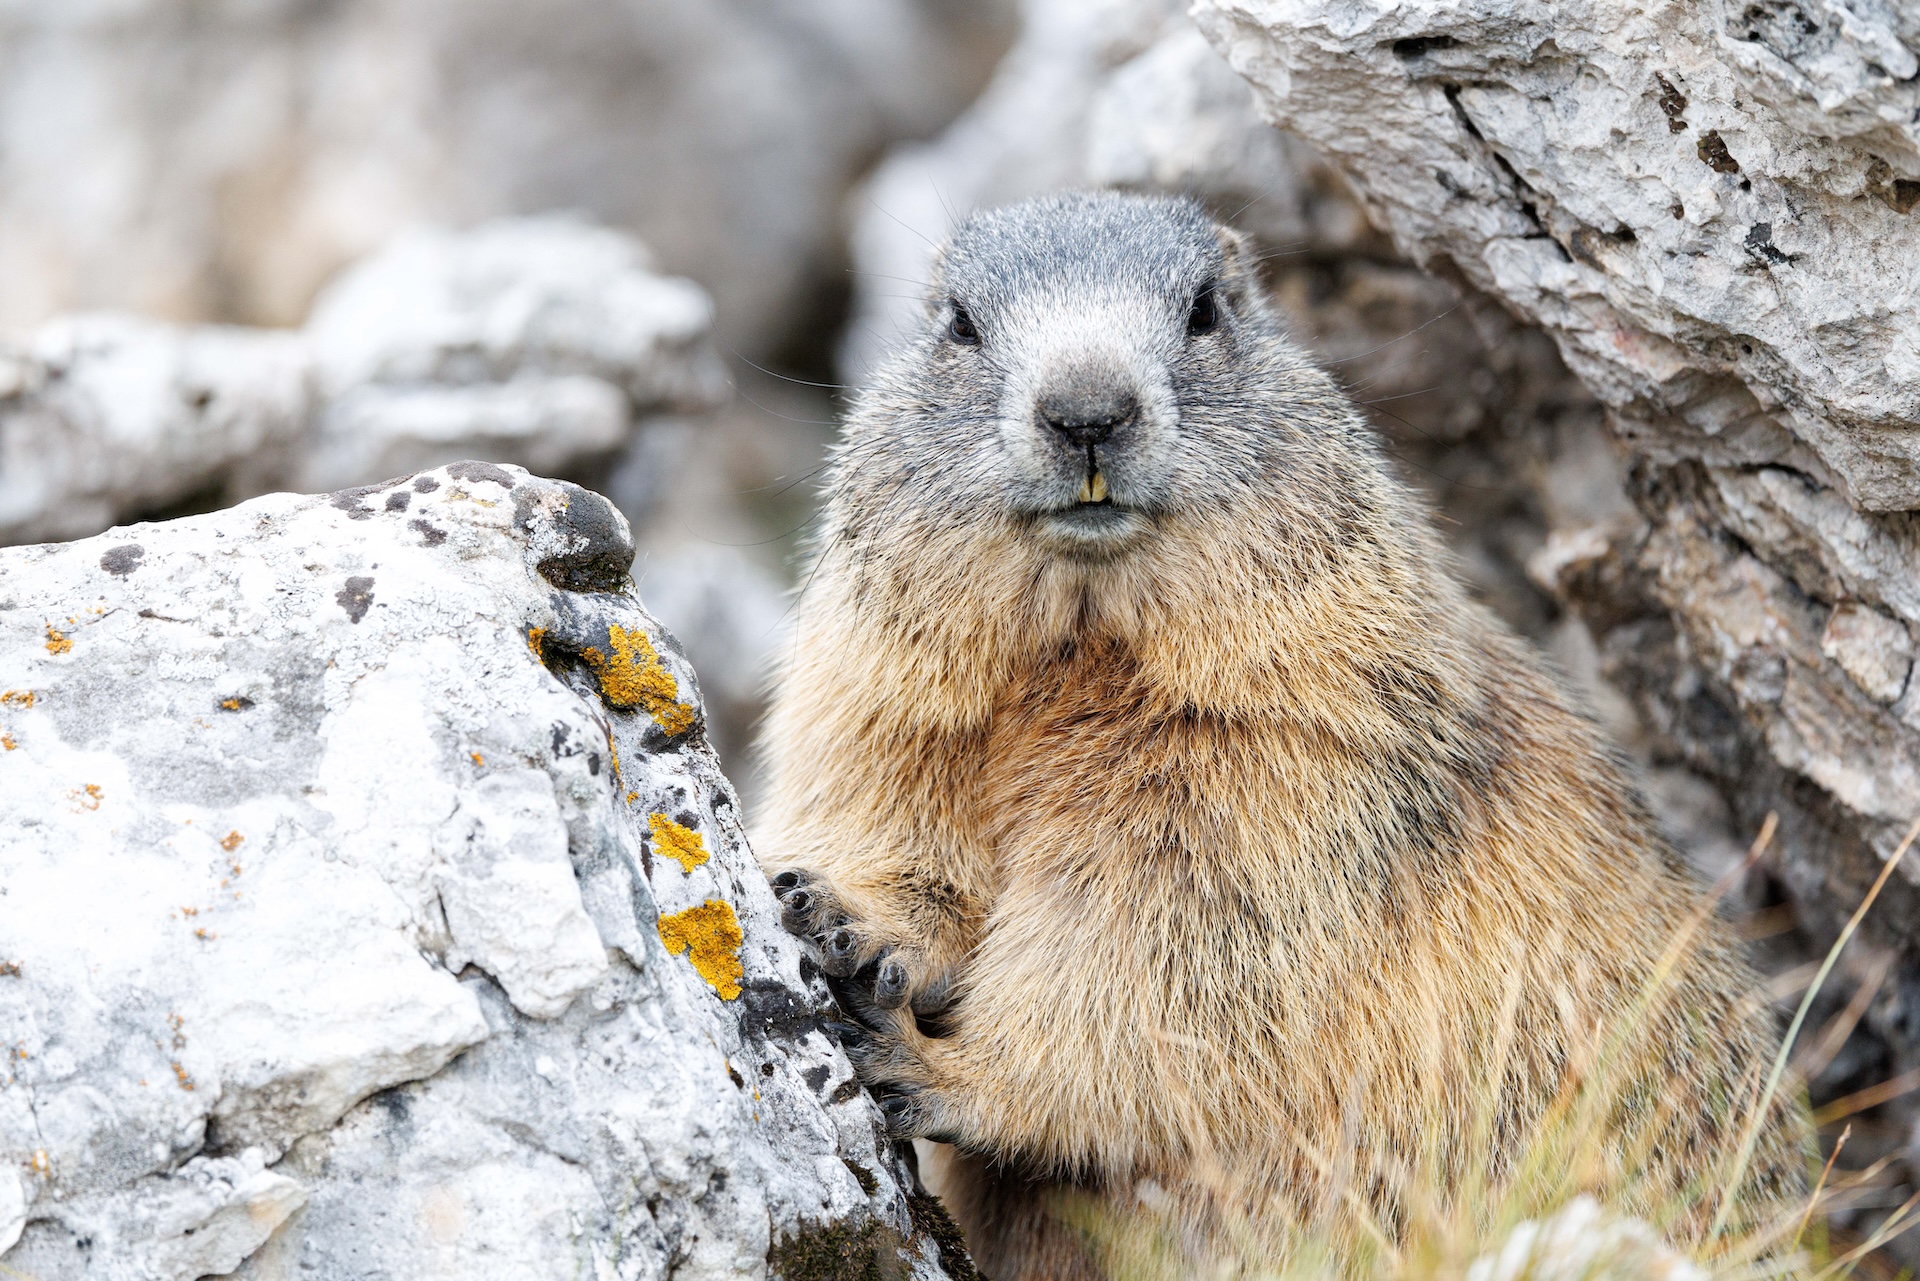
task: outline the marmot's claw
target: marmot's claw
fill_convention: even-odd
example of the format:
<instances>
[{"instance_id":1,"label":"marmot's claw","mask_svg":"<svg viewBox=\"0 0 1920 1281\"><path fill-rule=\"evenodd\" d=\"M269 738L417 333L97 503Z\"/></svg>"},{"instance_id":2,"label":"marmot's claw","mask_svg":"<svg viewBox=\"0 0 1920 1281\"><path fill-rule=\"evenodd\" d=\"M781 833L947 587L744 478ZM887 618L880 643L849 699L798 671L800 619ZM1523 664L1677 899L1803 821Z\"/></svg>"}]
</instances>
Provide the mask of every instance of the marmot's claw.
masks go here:
<instances>
[{"instance_id":1,"label":"marmot's claw","mask_svg":"<svg viewBox=\"0 0 1920 1281\"><path fill-rule=\"evenodd\" d=\"M909 978L907 968L896 959L889 956L881 960L873 981L873 1002L881 1009L896 1009L905 1004L908 998Z\"/></svg>"},{"instance_id":2,"label":"marmot's claw","mask_svg":"<svg viewBox=\"0 0 1920 1281\"><path fill-rule=\"evenodd\" d=\"M783 896L798 888L802 882L802 874L794 870L789 870L781 873L772 878L770 883L777 896Z\"/></svg>"},{"instance_id":3,"label":"marmot's claw","mask_svg":"<svg viewBox=\"0 0 1920 1281\"><path fill-rule=\"evenodd\" d=\"M811 933L813 900L810 891L797 889L789 893L783 901L781 918L783 927L791 933L805 935Z\"/></svg>"},{"instance_id":4,"label":"marmot's claw","mask_svg":"<svg viewBox=\"0 0 1920 1281\"><path fill-rule=\"evenodd\" d=\"M858 940L852 931L843 927L835 929L828 934L822 944L824 958L822 968L829 977L843 978L853 975L858 966Z\"/></svg>"}]
</instances>

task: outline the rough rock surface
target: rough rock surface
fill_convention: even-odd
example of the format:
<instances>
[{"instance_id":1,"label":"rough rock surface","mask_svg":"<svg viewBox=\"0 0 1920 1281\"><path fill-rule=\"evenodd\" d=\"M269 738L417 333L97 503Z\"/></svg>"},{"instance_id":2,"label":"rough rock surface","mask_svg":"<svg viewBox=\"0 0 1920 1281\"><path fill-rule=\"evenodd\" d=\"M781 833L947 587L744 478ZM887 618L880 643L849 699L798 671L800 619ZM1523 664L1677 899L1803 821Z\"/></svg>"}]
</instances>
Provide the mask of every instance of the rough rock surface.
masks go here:
<instances>
[{"instance_id":1,"label":"rough rock surface","mask_svg":"<svg viewBox=\"0 0 1920 1281\"><path fill-rule=\"evenodd\" d=\"M743 840L736 799L706 744L694 673L630 592L628 526L603 498L508 467L466 462L331 496L272 495L220 513L0 553L0 1137L0 1245L10 1275L144 1279L239 1275L655 1278L866 1275L943 1275L929 1220L842 1055L815 1019L826 993L777 922L777 907Z\"/></svg>"},{"instance_id":2,"label":"rough rock surface","mask_svg":"<svg viewBox=\"0 0 1920 1281\"><path fill-rule=\"evenodd\" d=\"M324 280L417 223L460 225L563 208L642 236L674 271L701 281L717 298L729 341L761 356L802 318L793 314L836 254L841 201L849 181L889 141L934 130L966 102L997 49L992 20L1006 0L753 0L337 0L214 0L19 0L0 9L0 280L0 330L20 330L71 310L129 310L177 322L298 323Z\"/></svg>"},{"instance_id":3,"label":"rough rock surface","mask_svg":"<svg viewBox=\"0 0 1920 1281\"><path fill-rule=\"evenodd\" d=\"M1346 174L1370 213L1412 259L1502 303L1552 336L1634 456L1627 487L1635 506L1604 522L1555 521L1533 571L1592 628L1597 668L1632 699L1652 754L1714 780L1749 832L1771 808L1783 819L1768 865L1817 957L1920 809L1920 693L1910 675L1920 603L1920 208L1920 8L1877 0L1535 4L1529 0L1196 0L1195 20L1254 87L1266 117L1304 138ZM1910 862L1875 912L1845 968L1858 987L1825 996L1817 1019L1870 1030L1838 1051L1810 1051L1818 1102L1920 1067L1920 867ZM1850 1157L1899 1156L1920 1168L1920 1134L1909 1112L1850 1150ZM1767 945L1783 958L1797 946L1792 936Z\"/></svg>"},{"instance_id":4,"label":"rough rock surface","mask_svg":"<svg viewBox=\"0 0 1920 1281\"><path fill-rule=\"evenodd\" d=\"M0 543L75 536L206 494L231 502L272 488L331 489L475 454L553 472L625 449L645 418L708 409L726 394L725 372L710 343L711 307L693 283L656 274L645 247L623 234L563 217L488 223L465 233L417 232L357 266L328 288L303 331L177 326L109 314L54 321L21 346L0 349Z\"/></svg>"}]
</instances>

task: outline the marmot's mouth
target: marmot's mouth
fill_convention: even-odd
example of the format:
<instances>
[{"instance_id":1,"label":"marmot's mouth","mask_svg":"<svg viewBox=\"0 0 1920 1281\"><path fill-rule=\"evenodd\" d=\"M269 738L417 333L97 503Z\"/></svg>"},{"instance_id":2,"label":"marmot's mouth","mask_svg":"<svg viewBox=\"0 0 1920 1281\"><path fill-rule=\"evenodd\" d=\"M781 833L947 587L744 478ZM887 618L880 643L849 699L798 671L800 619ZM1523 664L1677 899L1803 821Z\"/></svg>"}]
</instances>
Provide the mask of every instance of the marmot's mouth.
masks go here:
<instances>
[{"instance_id":1,"label":"marmot's mouth","mask_svg":"<svg viewBox=\"0 0 1920 1281\"><path fill-rule=\"evenodd\" d=\"M1079 505L1112 505L1106 478L1096 466L1083 481L1078 497Z\"/></svg>"}]
</instances>

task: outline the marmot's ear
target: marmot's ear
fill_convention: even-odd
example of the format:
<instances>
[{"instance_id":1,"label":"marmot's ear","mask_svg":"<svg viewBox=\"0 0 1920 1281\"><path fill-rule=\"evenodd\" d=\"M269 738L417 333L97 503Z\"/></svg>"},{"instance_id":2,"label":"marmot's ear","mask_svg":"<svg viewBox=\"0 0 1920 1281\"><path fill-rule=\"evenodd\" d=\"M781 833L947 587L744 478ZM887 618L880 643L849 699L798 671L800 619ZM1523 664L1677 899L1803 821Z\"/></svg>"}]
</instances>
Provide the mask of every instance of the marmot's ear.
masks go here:
<instances>
[{"instance_id":1,"label":"marmot's ear","mask_svg":"<svg viewBox=\"0 0 1920 1281\"><path fill-rule=\"evenodd\" d=\"M1223 264L1221 284L1233 295L1245 295L1252 287L1257 258L1251 236L1220 223L1216 228L1216 235L1221 249Z\"/></svg>"},{"instance_id":2,"label":"marmot's ear","mask_svg":"<svg viewBox=\"0 0 1920 1281\"><path fill-rule=\"evenodd\" d=\"M935 249L926 269L926 286L923 292L922 302L926 316L930 321L943 311L949 301L949 288L947 282L947 270L951 241L944 241Z\"/></svg>"}]
</instances>

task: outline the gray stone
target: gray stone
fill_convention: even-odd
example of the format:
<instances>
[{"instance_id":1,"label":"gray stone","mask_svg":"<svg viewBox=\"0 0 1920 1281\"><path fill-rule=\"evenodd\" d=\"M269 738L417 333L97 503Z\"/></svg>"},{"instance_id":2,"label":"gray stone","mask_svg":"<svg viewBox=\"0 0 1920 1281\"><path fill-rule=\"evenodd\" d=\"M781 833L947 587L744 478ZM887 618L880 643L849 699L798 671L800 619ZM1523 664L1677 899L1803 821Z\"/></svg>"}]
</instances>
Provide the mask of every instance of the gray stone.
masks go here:
<instances>
[{"instance_id":1,"label":"gray stone","mask_svg":"<svg viewBox=\"0 0 1920 1281\"><path fill-rule=\"evenodd\" d=\"M760 1277L793 1249L833 1247L921 1278L945 1275L875 1108L817 1018L828 996L778 922L777 904L743 840L736 796L714 762L692 669L625 584L633 549L624 519L591 492L491 463L458 463L378 486L313 497L277 494L213 515L120 528L91 540L0 550L0 1012L7 1075L0 1091L0 1244L7 1269L41 1278L424 1274L454 1277Z\"/></svg>"},{"instance_id":2,"label":"gray stone","mask_svg":"<svg viewBox=\"0 0 1920 1281\"><path fill-rule=\"evenodd\" d=\"M552 217L488 223L465 233L417 232L353 268L322 297L305 329L294 331L172 325L120 316L84 316L51 322L25 344L0 353L0 543L74 537L181 502L236 501L276 487L329 491L476 455L549 472L589 466L625 450L653 417L710 409L727 396L726 373L710 341L711 305L697 285L654 273L647 250L628 236L571 219Z\"/></svg>"},{"instance_id":3,"label":"gray stone","mask_svg":"<svg viewBox=\"0 0 1920 1281\"><path fill-rule=\"evenodd\" d=\"M196 0L143 0L135 4L21 0L0 13L0 280L0 330L24 330L60 313L113 308L187 322L295 325L329 277L418 224L466 226L490 219L569 209L647 240L673 272L697 279L718 299L728 341L759 357L814 316L813 291L836 280L841 202L852 179L892 140L929 134L965 104L996 53L1008 0L764 0L747 6L719 0L353 0L255 0L208 9Z\"/></svg>"}]
</instances>

